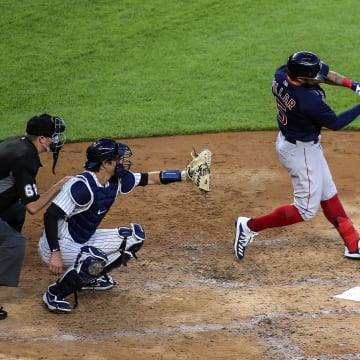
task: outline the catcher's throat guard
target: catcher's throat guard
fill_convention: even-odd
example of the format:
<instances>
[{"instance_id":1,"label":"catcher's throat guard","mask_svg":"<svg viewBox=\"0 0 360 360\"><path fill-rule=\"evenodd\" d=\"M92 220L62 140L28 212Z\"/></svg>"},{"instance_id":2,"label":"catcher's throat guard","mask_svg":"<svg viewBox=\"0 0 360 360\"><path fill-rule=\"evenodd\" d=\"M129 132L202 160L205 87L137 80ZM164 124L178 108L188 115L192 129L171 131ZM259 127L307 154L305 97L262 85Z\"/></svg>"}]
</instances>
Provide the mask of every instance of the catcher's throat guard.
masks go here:
<instances>
[{"instance_id":1,"label":"catcher's throat guard","mask_svg":"<svg viewBox=\"0 0 360 360\"><path fill-rule=\"evenodd\" d=\"M65 136L66 129L66 125L64 121L61 117L55 116L51 118L54 124L54 132L51 138L52 141L49 147L49 151L53 153L53 158L52 173L55 174L55 170L59 156L60 151L65 143L66 141L66 134Z\"/></svg>"}]
</instances>

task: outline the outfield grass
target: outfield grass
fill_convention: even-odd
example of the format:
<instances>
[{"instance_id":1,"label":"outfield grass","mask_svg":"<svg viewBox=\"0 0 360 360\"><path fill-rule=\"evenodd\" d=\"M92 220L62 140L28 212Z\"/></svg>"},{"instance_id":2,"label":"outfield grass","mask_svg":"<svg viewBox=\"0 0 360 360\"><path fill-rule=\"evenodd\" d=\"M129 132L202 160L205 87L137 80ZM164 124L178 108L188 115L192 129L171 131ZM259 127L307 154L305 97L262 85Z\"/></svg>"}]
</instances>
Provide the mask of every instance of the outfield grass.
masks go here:
<instances>
[{"instance_id":1,"label":"outfield grass","mask_svg":"<svg viewBox=\"0 0 360 360\"><path fill-rule=\"evenodd\" d=\"M0 16L1 46L0 62L1 70L0 138L23 132L27 119L33 115L44 111L62 116L68 124L69 141L88 140L103 136L130 137L227 131L276 129L275 106L270 89L273 74L276 67L285 62L288 55L296 50L309 50L317 52L334 70L360 81L358 38L358 15L360 11L360 2L356 0L328 1L257 0L197 1L141 0L79 0L75 1L63 0L2 0ZM348 89L325 86L329 103L338 113L358 103L360 98ZM359 120L348 128L360 129Z\"/></svg>"}]
</instances>

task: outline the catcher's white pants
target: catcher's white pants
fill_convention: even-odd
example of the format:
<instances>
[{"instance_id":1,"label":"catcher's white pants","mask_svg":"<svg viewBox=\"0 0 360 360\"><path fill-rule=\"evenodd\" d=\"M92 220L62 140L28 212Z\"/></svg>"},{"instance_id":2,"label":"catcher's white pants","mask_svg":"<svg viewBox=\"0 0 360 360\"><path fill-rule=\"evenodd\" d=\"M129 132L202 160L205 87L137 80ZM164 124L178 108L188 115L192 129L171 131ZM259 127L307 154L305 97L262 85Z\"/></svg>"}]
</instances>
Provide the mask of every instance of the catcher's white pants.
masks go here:
<instances>
[{"instance_id":1,"label":"catcher's white pants","mask_svg":"<svg viewBox=\"0 0 360 360\"><path fill-rule=\"evenodd\" d=\"M116 260L120 255L119 249L123 240L119 235L117 227L113 229L98 229L90 239L86 243L82 244L76 243L71 237L69 233L65 234L63 233L59 241L61 256L64 263L64 267L66 268L73 265L82 246L93 246L103 251L107 255L109 264ZM38 247L38 251L41 258L45 263L49 264L51 255L51 253L46 236L44 231L39 241Z\"/></svg>"},{"instance_id":2,"label":"catcher's white pants","mask_svg":"<svg viewBox=\"0 0 360 360\"><path fill-rule=\"evenodd\" d=\"M293 144L285 140L280 131L276 141L276 148L280 161L291 176L294 192L294 205L299 211L304 220L309 220L313 218L319 210L321 205L320 202L331 198L338 193L322 149L320 142L315 144L312 142L298 142Z\"/></svg>"}]
</instances>

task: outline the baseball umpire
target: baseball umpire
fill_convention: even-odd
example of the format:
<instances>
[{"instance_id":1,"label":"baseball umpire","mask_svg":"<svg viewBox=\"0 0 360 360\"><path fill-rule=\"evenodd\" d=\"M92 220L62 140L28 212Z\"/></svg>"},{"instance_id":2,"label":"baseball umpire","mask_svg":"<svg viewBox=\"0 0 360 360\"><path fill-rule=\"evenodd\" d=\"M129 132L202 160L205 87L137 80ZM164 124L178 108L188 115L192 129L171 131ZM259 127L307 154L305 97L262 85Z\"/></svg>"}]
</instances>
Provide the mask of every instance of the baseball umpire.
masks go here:
<instances>
[{"instance_id":1,"label":"baseball umpire","mask_svg":"<svg viewBox=\"0 0 360 360\"><path fill-rule=\"evenodd\" d=\"M87 160L84 165L85 171L71 179L54 199L44 214L44 224L45 228L39 242L39 253L42 259L49 267L50 272L56 275L63 275L55 283L51 284L43 295L43 302L50 311L67 313L72 310L69 302L65 298L71 294L75 294L75 308L77 304L77 290L83 289L104 290L112 288L116 282L108 273L113 269L127 264L129 260L133 258L143 245L145 238L145 229L137 223L132 223L130 227L122 226L109 229L97 229L101 222L119 195L124 195L129 193L138 186L157 185L168 184L185 180L192 181L200 190L209 191L209 177L211 158L211 152L207 149L198 154L193 156L193 160L188 164L185 170L170 170L136 173L130 171L132 153L128 145L119 141L104 138L96 141L89 146L86 153Z\"/></svg>"},{"instance_id":2,"label":"baseball umpire","mask_svg":"<svg viewBox=\"0 0 360 360\"><path fill-rule=\"evenodd\" d=\"M0 262L0 286L18 287L20 274L25 251L25 238L21 233L26 213L35 214L47 205L60 190L63 185L70 177L63 178L40 196L37 189L36 176L41 165L39 154L45 152L52 152L54 159L53 171L54 170L59 153L66 139L65 133L66 129L64 121L60 117L44 114L33 116L27 123L25 136L13 137L0 142ZM0 319L5 319L8 313L0 306Z\"/></svg>"},{"instance_id":3,"label":"baseball umpire","mask_svg":"<svg viewBox=\"0 0 360 360\"><path fill-rule=\"evenodd\" d=\"M315 54L308 51L300 51L290 55L287 62L276 70L272 86L272 90L277 106L277 120L279 131L276 143L276 148L280 161L291 177L292 181L294 199L293 203L281 206L262 216L252 218L244 217L238 217L235 222L234 252L237 259L243 259L245 249L259 231L269 228L280 227L311 220L321 208L326 218L338 232L344 242L345 248L344 256L351 258L360 258L359 248L360 242L360 237L346 213L341 202L320 142L322 127L332 130L340 130L353 121L360 115L360 104L356 105L344 112L338 115L330 108L326 101L325 91L320 87L320 83L350 88L360 96L360 83L349 79L329 69L328 65Z\"/></svg>"}]
</instances>

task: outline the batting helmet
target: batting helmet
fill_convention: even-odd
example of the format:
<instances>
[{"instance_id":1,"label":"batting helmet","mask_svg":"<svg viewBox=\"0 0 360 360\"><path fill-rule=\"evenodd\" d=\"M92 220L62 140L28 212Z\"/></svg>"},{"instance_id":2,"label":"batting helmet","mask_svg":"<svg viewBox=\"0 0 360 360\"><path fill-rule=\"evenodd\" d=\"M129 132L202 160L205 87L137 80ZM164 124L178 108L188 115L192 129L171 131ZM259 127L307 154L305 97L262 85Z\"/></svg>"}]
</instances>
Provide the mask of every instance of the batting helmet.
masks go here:
<instances>
[{"instance_id":1,"label":"batting helmet","mask_svg":"<svg viewBox=\"0 0 360 360\"><path fill-rule=\"evenodd\" d=\"M311 52L305 51L301 51L293 54L288 58L287 65L288 69L288 73L291 78L297 78L297 77L310 79L317 80L321 80L326 77L329 71L329 66L325 63L321 61L319 57L315 54Z\"/></svg>"},{"instance_id":2,"label":"batting helmet","mask_svg":"<svg viewBox=\"0 0 360 360\"><path fill-rule=\"evenodd\" d=\"M92 170L101 164L104 160L117 160L122 162L116 165L124 170L129 170L131 165L130 158L132 154L131 149L125 143L121 142L117 142L111 139L103 138L92 143L87 149L86 154L87 160L85 164L84 163L84 168L88 170Z\"/></svg>"}]
</instances>

